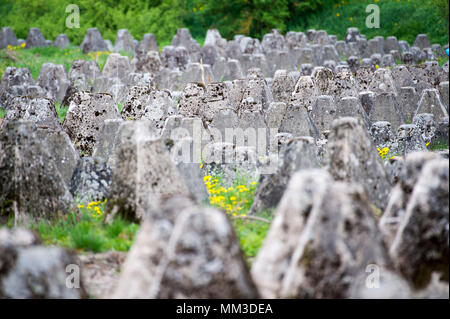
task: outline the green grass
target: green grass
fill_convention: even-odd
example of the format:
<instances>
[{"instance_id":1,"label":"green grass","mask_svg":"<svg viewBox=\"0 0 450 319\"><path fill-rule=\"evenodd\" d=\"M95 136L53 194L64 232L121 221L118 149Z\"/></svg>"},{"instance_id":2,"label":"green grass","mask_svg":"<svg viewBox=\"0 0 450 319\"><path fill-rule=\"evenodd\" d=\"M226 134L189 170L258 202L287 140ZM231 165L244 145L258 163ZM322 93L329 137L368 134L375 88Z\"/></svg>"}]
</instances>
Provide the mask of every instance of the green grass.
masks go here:
<instances>
[{"instance_id":1,"label":"green grass","mask_svg":"<svg viewBox=\"0 0 450 319\"><path fill-rule=\"evenodd\" d=\"M56 102L55 104L55 108L59 118L59 119L62 124L64 120L67 112L68 111L68 107L60 104L61 103Z\"/></svg>"},{"instance_id":2,"label":"green grass","mask_svg":"<svg viewBox=\"0 0 450 319\"><path fill-rule=\"evenodd\" d=\"M249 211L252 204L257 185L257 182L249 176L245 174L236 173L236 178L232 181L226 180L224 177L223 172L218 171L214 171L204 177L204 182L209 194L209 204L214 207L224 210L229 215L234 217L239 216L245 217Z\"/></svg>"},{"instance_id":3,"label":"green grass","mask_svg":"<svg viewBox=\"0 0 450 319\"><path fill-rule=\"evenodd\" d=\"M0 109L0 119L3 119L5 117L6 113L6 111L1 108Z\"/></svg>"},{"instance_id":4,"label":"green grass","mask_svg":"<svg viewBox=\"0 0 450 319\"><path fill-rule=\"evenodd\" d=\"M448 141L438 141L438 142L432 145L431 150L433 151L437 151L442 150L449 149L449 145Z\"/></svg>"},{"instance_id":5,"label":"green grass","mask_svg":"<svg viewBox=\"0 0 450 319\"><path fill-rule=\"evenodd\" d=\"M437 59L438 62L441 67L447 62L449 61L449 56L444 56L446 57L441 57Z\"/></svg>"},{"instance_id":6,"label":"green grass","mask_svg":"<svg viewBox=\"0 0 450 319\"><path fill-rule=\"evenodd\" d=\"M67 72L69 72L74 60L95 60L102 71L110 52L91 52L87 54L82 53L79 47L72 46L65 49L60 49L56 47L41 47L29 49L25 49L21 48L12 50L8 49L4 49L0 50L0 78L2 77L7 67L28 68L30 71L34 79L36 80L40 72L42 65L49 62L56 64L60 64L64 66ZM133 55L133 52L119 51L121 55L129 57L131 59ZM170 45L170 41L166 41L163 45ZM200 39L199 43L203 44L204 39ZM162 49L161 44L159 49Z\"/></svg>"},{"instance_id":7,"label":"green grass","mask_svg":"<svg viewBox=\"0 0 450 319\"><path fill-rule=\"evenodd\" d=\"M100 252L113 250L118 251L128 251L132 244L136 233L138 229L138 225L121 219L120 217L116 219L109 225L102 222L101 214L96 214L91 208L83 207L76 213L72 213L53 221L41 221L32 225L31 228L39 234L44 244L51 245L56 245L71 248L80 251L85 251ZM97 206L103 214L104 205L100 203Z\"/></svg>"},{"instance_id":8,"label":"green grass","mask_svg":"<svg viewBox=\"0 0 450 319\"><path fill-rule=\"evenodd\" d=\"M272 214L267 213L258 217L266 218L268 222L256 220L238 218L232 219L232 224L235 230L237 237L239 241L245 257L247 261L251 264L252 260L256 257L258 252L261 247L269 229L271 224L269 222L274 218Z\"/></svg>"},{"instance_id":9,"label":"green grass","mask_svg":"<svg viewBox=\"0 0 450 319\"><path fill-rule=\"evenodd\" d=\"M114 250L119 251L129 251L139 227L139 225L125 220L119 217L109 224L103 223L102 219L104 212L105 202L93 202L86 205L79 205L78 210L54 220L44 220L34 223L29 227L38 234L45 245L55 245L74 249L80 252L91 251L95 253ZM210 181L218 180L213 183L219 185L213 188L218 190L222 193L221 189L232 189L227 196L227 200L232 207L232 211L227 211L226 203L222 208L220 204L209 204L226 212L234 229L247 262L251 264L263 243L270 226L273 216L272 212L267 212L256 217L248 215L254 196L256 185L252 179L243 174L237 174L236 180L230 181L226 186L222 173L211 176ZM11 228L15 225L12 216L4 226ZM229 199L236 196L236 200ZM235 209L241 207L240 211Z\"/></svg>"},{"instance_id":10,"label":"green grass","mask_svg":"<svg viewBox=\"0 0 450 319\"><path fill-rule=\"evenodd\" d=\"M40 72L42 64L49 62L56 64L62 64L69 73L73 60L96 60L101 70L102 70L106 62L109 52L92 52L88 54L83 54L79 48L75 47L69 47L65 49L60 49L56 47L39 47L39 48L11 50L7 49L0 50L0 79L6 68L10 66L29 69L34 79L36 79Z\"/></svg>"},{"instance_id":11,"label":"green grass","mask_svg":"<svg viewBox=\"0 0 450 319\"><path fill-rule=\"evenodd\" d=\"M213 172L205 177L205 184L209 193L209 205L222 210L227 214L231 221L247 262L251 263L256 256L265 238L273 216L271 212L267 212L256 217L248 215L253 202L257 184L255 179L246 174L236 173L236 178L232 181L226 181L222 172Z\"/></svg>"},{"instance_id":12,"label":"green grass","mask_svg":"<svg viewBox=\"0 0 450 319\"><path fill-rule=\"evenodd\" d=\"M446 1L440 0L346 0L342 1L337 1L333 4L326 5L322 10L312 13L296 20L296 25L291 26L291 30L304 31L308 29L325 30L330 34L337 35L338 39L343 40L348 27L356 27L370 39L376 36L395 36L400 40L405 40L412 44L419 33L426 33L432 43L439 43L443 45L449 42L448 25L448 12L446 15L444 10L436 5L437 2L443 3ZM367 28L365 22L368 15L365 10L368 4L375 4L379 6L380 10L380 28Z\"/></svg>"}]
</instances>

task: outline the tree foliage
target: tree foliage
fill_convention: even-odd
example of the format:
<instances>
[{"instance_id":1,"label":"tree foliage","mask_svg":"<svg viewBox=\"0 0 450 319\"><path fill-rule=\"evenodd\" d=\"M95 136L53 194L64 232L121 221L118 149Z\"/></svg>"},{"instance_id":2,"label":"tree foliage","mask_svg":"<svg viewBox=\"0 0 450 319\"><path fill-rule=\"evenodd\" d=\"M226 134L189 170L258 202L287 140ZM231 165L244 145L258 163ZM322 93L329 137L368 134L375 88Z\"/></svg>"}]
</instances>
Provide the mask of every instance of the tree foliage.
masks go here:
<instances>
[{"instance_id":1,"label":"tree foliage","mask_svg":"<svg viewBox=\"0 0 450 319\"><path fill-rule=\"evenodd\" d=\"M348 27L357 27L370 38L376 35L386 36L394 35L401 39L412 42L418 33L427 33L431 41L443 44L448 43L448 12L449 0L378 0L374 2L380 7L381 17L381 29L369 29L365 26L366 6L374 0L125 0L0 0L0 8L1 26L11 26L19 38L26 38L29 27L39 27L46 38L53 39L60 33L66 33L74 44L80 44L87 29L91 27L97 27L105 38L114 41L118 29L127 28L136 39L140 40L145 33L154 33L159 43L163 45L168 44L178 28L185 27L189 28L193 36L198 39L204 38L207 28L217 28L225 38L231 39L237 33L259 38L274 28L284 32L292 30L301 31L311 28L327 30L331 34L335 34L342 40ZM69 14L65 12L66 6L72 3L79 5L81 17L79 30L66 28L65 21Z\"/></svg>"},{"instance_id":2,"label":"tree foliage","mask_svg":"<svg viewBox=\"0 0 450 319\"><path fill-rule=\"evenodd\" d=\"M301 16L322 8L326 3L330 4L337 0L227 0L221 1L199 0L183 0L183 5L185 12L184 19L187 25L191 26L193 34L200 36L204 30L213 27L219 29L224 37L230 38L236 34L243 34L259 38L274 28L278 29L283 32L286 32L289 25Z\"/></svg>"},{"instance_id":3,"label":"tree foliage","mask_svg":"<svg viewBox=\"0 0 450 319\"><path fill-rule=\"evenodd\" d=\"M182 9L178 4L178 0L130 0L124 1L106 0L1 0L4 4L0 6L2 21L2 26L8 25L12 27L19 38L26 38L29 27L39 27L46 38L53 39L60 33L66 33L73 42L77 44L81 43L87 29L93 27L97 27L105 38L114 41L118 29L127 28L135 38L140 39L146 33L154 33L158 40L163 41L173 36L179 27L182 16ZM66 28L66 20L69 14L65 12L67 6L72 3L78 5L80 12L80 28Z\"/></svg>"}]
</instances>

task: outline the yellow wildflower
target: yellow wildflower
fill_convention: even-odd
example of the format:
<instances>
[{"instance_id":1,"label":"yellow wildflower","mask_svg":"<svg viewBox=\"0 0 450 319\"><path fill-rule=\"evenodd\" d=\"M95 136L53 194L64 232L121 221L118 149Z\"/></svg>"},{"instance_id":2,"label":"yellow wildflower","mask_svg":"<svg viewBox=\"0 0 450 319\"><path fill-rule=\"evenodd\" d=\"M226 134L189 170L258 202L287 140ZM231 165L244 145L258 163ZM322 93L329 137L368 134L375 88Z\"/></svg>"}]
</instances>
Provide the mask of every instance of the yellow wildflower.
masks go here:
<instances>
[{"instance_id":1,"label":"yellow wildflower","mask_svg":"<svg viewBox=\"0 0 450 319\"><path fill-rule=\"evenodd\" d=\"M387 147L385 147L381 149L379 148L377 148L378 151L380 156L383 160L385 159L387 154L389 153L389 148Z\"/></svg>"}]
</instances>

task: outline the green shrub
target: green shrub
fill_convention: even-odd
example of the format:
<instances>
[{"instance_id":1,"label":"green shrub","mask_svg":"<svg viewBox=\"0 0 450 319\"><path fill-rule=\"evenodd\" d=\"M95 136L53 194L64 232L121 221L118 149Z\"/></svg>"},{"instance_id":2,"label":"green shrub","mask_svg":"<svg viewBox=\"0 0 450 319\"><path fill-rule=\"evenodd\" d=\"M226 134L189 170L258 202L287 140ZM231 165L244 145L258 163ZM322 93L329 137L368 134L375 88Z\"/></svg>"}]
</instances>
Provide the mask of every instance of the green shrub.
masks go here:
<instances>
[{"instance_id":1,"label":"green shrub","mask_svg":"<svg viewBox=\"0 0 450 319\"><path fill-rule=\"evenodd\" d=\"M105 39L109 39L114 42L118 28L128 28L135 38L140 40L145 33L154 33L159 41L173 36L180 24L179 18L181 9L177 4L177 0L153 0L149 1L135 0L120 1L110 0L79 0L75 2L80 8L80 29L74 28L70 29L66 27L66 20L70 13L65 12L67 6L75 1L69 0L5 0L0 7L0 16L2 16L2 26L8 25L12 27L18 37L26 39L29 27L39 27L46 38L54 40L59 33L66 33L74 44L80 45L88 28L97 27Z\"/></svg>"},{"instance_id":2,"label":"green shrub","mask_svg":"<svg viewBox=\"0 0 450 319\"><path fill-rule=\"evenodd\" d=\"M380 0L376 1L372 0L347 0L343 1L334 1L335 3L331 5L323 6L320 10L301 16L296 21L292 21L289 27L294 30L304 30L311 28L325 30L330 34L335 34L340 39L344 39L347 27L357 27L368 39L378 36L395 36L400 40L405 40L412 44L417 34L425 33L429 36L431 43L437 43L444 44L448 43L448 9L444 15L437 3L442 7L448 6L448 0ZM380 7L380 28L367 28L365 24L366 17L370 14L365 12L367 5L374 3Z\"/></svg>"},{"instance_id":3,"label":"green shrub","mask_svg":"<svg viewBox=\"0 0 450 319\"><path fill-rule=\"evenodd\" d=\"M57 245L76 249L80 251L86 251L99 252L112 250L125 251L129 250L134 240L135 235L138 231L139 225L118 218L108 225L102 222L105 202L93 202L86 205L79 205L79 211L72 213L66 215L50 221L44 220L32 225L31 229L35 230L40 236L45 244L52 245Z\"/></svg>"},{"instance_id":4,"label":"green shrub","mask_svg":"<svg viewBox=\"0 0 450 319\"><path fill-rule=\"evenodd\" d=\"M265 238L270 227L270 223L258 220L244 219L237 218L232 220L232 223L234 228L241 247L247 260L250 262L256 257L258 252L262 245ZM262 215L265 218L270 222L274 215L267 213Z\"/></svg>"},{"instance_id":5,"label":"green shrub","mask_svg":"<svg viewBox=\"0 0 450 319\"><path fill-rule=\"evenodd\" d=\"M238 239L247 261L251 263L252 259L256 256L270 227L270 223L272 219L272 212L266 212L256 217L248 215L254 199L255 192L257 188L257 182L246 174L236 173L236 177L233 181L225 182L221 172L212 172L211 175L204 176L205 185L209 193L209 205L224 211L228 216L235 230Z\"/></svg>"},{"instance_id":6,"label":"green shrub","mask_svg":"<svg viewBox=\"0 0 450 319\"><path fill-rule=\"evenodd\" d=\"M80 28L67 29L65 22L69 14L65 12L66 6L73 0L3 0L0 4L0 14L3 26L10 25L19 38L26 39L29 28L39 27L47 39L54 40L59 33L66 33L74 45L80 45L88 28L97 27L105 39L115 40L118 29L127 28L136 39L140 40L145 33L154 33L160 46L168 45L178 28L187 27L195 38L204 39L207 28L216 28L229 40L236 34L242 34L260 38L274 27L284 32L291 30L324 29L342 39L348 27L357 27L370 38L377 35L387 36L393 35L412 43L417 33L427 33L433 43L448 44L448 0L270 0L225 0L221 1L199 0L129 0L125 1L105 0L79 0L75 3L80 7ZM365 25L365 20L368 15L365 11L366 6L372 3L379 5L381 16L381 29L368 29Z\"/></svg>"},{"instance_id":7,"label":"green shrub","mask_svg":"<svg viewBox=\"0 0 450 319\"><path fill-rule=\"evenodd\" d=\"M0 78L8 66L20 68L28 68L30 71L34 79L37 79L43 64L49 62L63 65L67 72L69 72L74 60L96 60L101 70L102 69L110 52L83 54L79 47L69 47L62 50L55 47L35 47L37 48L27 49L7 50L9 49L0 50Z\"/></svg>"},{"instance_id":8,"label":"green shrub","mask_svg":"<svg viewBox=\"0 0 450 319\"><path fill-rule=\"evenodd\" d=\"M111 225L107 225L105 229L106 235L111 238L115 238L119 236L122 232L126 226L125 221L123 221L119 216L119 218L113 221Z\"/></svg>"},{"instance_id":9,"label":"green shrub","mask_svg":"<svg viewBox=\"0 0 450 319\"><path fill-rule=\"evenodd\" d=\"M55 104L55 108L59 118L59 119L62 124L64 120L69 107L61 105L60 103L56 102Z\"/></svg>"},{"instance_id":10,"label":"green shrub","mask_svg":"<svg viewBox=\"0 0 450 319\"><path fill-rule=\"evenodd\" d=\"M92 228L92 225L85 221L84 221L75 225L71 232L71 236L73 247L77 249L85 250L95 252L99 252L103 250L105 245L105 240L101 236L96 230Z\"/></svg>"}]
</instances>

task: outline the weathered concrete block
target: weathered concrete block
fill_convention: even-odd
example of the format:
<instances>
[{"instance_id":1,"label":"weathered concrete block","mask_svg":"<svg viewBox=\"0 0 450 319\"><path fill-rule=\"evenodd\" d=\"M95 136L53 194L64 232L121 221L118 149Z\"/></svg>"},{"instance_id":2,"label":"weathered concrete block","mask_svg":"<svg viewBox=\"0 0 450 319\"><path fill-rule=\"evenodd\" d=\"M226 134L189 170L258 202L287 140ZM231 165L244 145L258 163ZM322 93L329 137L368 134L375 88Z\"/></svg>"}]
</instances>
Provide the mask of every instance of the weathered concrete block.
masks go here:
<instances>
[{"instance_id":1,"label":"weathered concrete block","mask_svg":"<svg viewBox=\"0 0 450 319\"><path fill-rule=\"evenodd\" d=\"M362 66L357 69L355 76L356 81L358 86L358 91L366 91L368 90L373 78L373 71L372 71L371 67L360 65Z\"/></svg>"},{"instance_id":2,"label":"weathered concrete block","mask_svg":"<svg viewBox=\"0 0 450 319\"><path fill-rule=\"evenodd\" d=\"M400 111L405 117L405 120L410 123L411 123L417 109L418 101L419 101L419 97L414 87L401 87L398 93L397 100Z\"/></svg>"},{"instance_id":3,"label":"weathered concrete block","mask_svg":"<svg viewBox=\"0 0 450 319\"><path fill-rule=\"evenodd\" d=\"M100 93L94 94L86 92L78 92L73 96L63 124L63 127L73 142L77 150L83 155L91 155L101 129L105 120L110 119L120 119L120 115L116 105L113 100L111 95L104 93Z\"/></svg>"},{"instance_id":4,"label":"weathered concrete block","mask_svg":"<svg viewBox=\"0 0 450 319\"><path fill-rule=\"evenodd\" d=\"M38 240L33 233L27 230L19 228L12 230L3 227L0 231L0 260L2 260L2 276L0 279L0 298L21 299L75 299L88 298L82 281L78 289L73 289L67 285L68 274L65 269L70 265L77 265L77 258L71 253L63 249L56 247L47 247L39 244Z\"/></svg>"},{"instance_id":5,"label":"weathered concrete block","mask_svg":"<svg viewBox=\"0 0 450 319\"><path fill-rule=\"evenodd\" d=\"M431 280L431 273L435 271L441 273L442 279L448 282L449 256L449 243L448 239L449 233L449 161L444 159L436 159L428 162L424 165L415 185L405 212L401 219L400 225L390 249L390 253L397 267L406 278L417 288L425 287Z\"/></svg>"},{"instance_id":6,"label":"weathered concrete block","mask_svg":"<svg viewBox=\"0 0 450 319\"><path fill-rule=\"evenodd\" d=\"M252 214L263 213L277 206L285 191L290 179L296 171L303 169L317 168L319 164L316 147L313 140L312 141L307 138L303 138L299 137L291 140L280 150L280 159L278 164L278 168L276 173L269 175L261 175L255 195L255 198L251 210Z\"/></svg>"},{"instance_id":7,"label":"weathered concrete block","mask_svg":"<svg viewBox=\"0 0 450 319\"><path fill-rule=\"evenodd\" d=\"M41 47L46 46L46 41L39 28L30 28L28 34L26 42L26 48L29 49L35 47Z\"/></svg>"},{"instance_id":8,"label":"weathered concrete block","mask_svg":"<svg viewBox=\"0 0 450 319\"><path fill-rule=\"evenodd\" d=\"M370 121L361 104L357 97L345 97L340 99L337 107L336 118L348 117L352 117L359 118L365 126L366 128L370 128Z\"/></svg>"},{"instance_id":9,"label":"weathered concrete block","mask_svg":"<svg viewBox=\"0 0 450 319\"><path fill-rule=\"evenodd\" d=\"M218 50L219 55L224 56L225 56L225 49L227 45L227 40L222 37L220 33L217 29L208 29L206 35L204 45L211 45L215 46Z\"/></svg>"},{"instance_id":10,"label":"weathered concrete block","mask_svg":"<svg viewBox=\"0 0 450 319\"><path fill-rule=\"evenodd\" d=\"M198 148L199 144L192 136L187 136L183 138L175 138L174 140L170 140L174 145L165 140L166 145L170 151L171 158L174 162L188 189L198 203L203 203L209 198L209 194L204 184L204 173L202 169L201 160L202 156L201 152L202 150ZM194 132L190 132L194 136Z\"/></svg>"},{"instance_id":11,"label":"weathered concrete block","mask_svg":"<svg viewBox=\"0 0 450 319\"><path fill-rule=\"evenodd\" d=\"M348 284L343 278L356 278L366 273L367 267L373 264L383 267L390 267L390 261L377 228L373 211L363 189L358 185L337 182L328 186L319 203L313 205L305 227L301 233L288 270L283 280L282 297L318 298L344 298L350 295Z\"/></svg>"},{"instance_id":12,"label":"weathered concrete block","mask_svg":"<svg viewBox=\"0 0 450 319\"><path fill-rule=\"evenodd\" d=\"M128 29L119 29L117 32L116 40L114 48L115 53L116 52L122 51L129 52L134 52L136 47L134 40L132 36L129 32Z\"/></svg>"},{"instance_id":13,"label":"weathered concrete block","mask_svg":"<svg viewBox=\"0 0 450 319\"><path fill-rule=\"evenodd\" d=\"M159 52L151 50L144 53L137 53L133 58L130 63L132 68L135 72L144 73L149 73L153 75L157 76L163 67L163 63L160 57Z\"/></svg>"},{"instance_id":14,"label":"weathered concrete block","mask_svg":"<svg viewBox=\"0 0 450 319\"><path fill-rule=\"evenodd\" d=\"M401 48L397 39L395 36L387 36L384 42L384 51L387 52L394 50L400 51L401 49Z\"/></svg>"},{"instance_id":15,"label":"weathered concrete block","mask_svg":"<svg viewBox=\"0 0 450 319\"><path fill-rule=\"evenodd\" d=\"M430 42L426 34L418 34L414 42L414 45L412 46L418 47L421 49L432 47L431 46Z\"/></svg>"},{"instance_id":16,"label":"weathered concrete block","mask_svg":"<svg viewBox=\"0 0 450 319\"><path fill-rule=\"evenodd\" d=\"M6 114L2 126L4 126L6 122L21 119L31 121L38 126L60 129L61 126L53 101L44 97L40 98L36 98L24 96L19 96L12 99L9 109Z\"/></svg>"},{"instance_id":17,"label":"weathered concrete block","mask_svg":"<svg viewBox=\"0 0 450 319\"><path fill-rule=\"evenodd\" d=\"M362 274L355 278L354 279L350 287L349 298L354 299L409 299L413 298L413 293L408 282L395 272L387 268L383 268L367 267L368 270L374 269L374 271L379 271L379 275L376 288L368 283L368 278L367 273Z\"/></svg>"},{"instance_id":18,"label":"weathered concrete block","mask_svg":"<svg viewBox=\"0 0 450 319\"><path fill-rule=\"evenodd\" d=\"M212 82L214 78L212 72L210 65L195 62L191 62L186 65L186 69L183 72L181 79L182 83L188 83L192 82L203 83L206 85L211 82Z\"/></svg>"},{"instance_id":19,"label":"weathered concrete block","mask_svg":"<svg viewBox=\"0 0 450 319\"><path fill-rule=\"evenodd\" d=\"M46 96L51 99L55 100L57 102L61 103L65 96L68 88L70 84L69 78L63 65L56 65L52 63L44 63L41 68L40 74L37 79L37 84L41 87L46 91Z\"/></svg>"},{"instance_id":20,"label":"weathered concrete block","mask_svg":"<svg viewBox=\"0 0 450 319\"><path fill-rule=\"evenodd\" d=\"M335 183L327 172L322 170L311 170L297 172L292 178L276 212L276 216L266 240L257 257L252 269L252 275L263 297L268 298L290 298L288 297L317 298L346 297L349 293L347 283L341 280L343 276L356 276L364 272L367 265L375 260L377 265L388 265L387 254L377 231L372 209L362 188L354 185L339 182ZM340 246L352 251L351 256L359 255L359 258L348 258ZM336 260L340 261L337 265Z\"/></svg>"},{"instance_id":21,"label":"weathered concrete block","mask_svg":"<svg viewBox=\"0 0 450 319\"><path fill-rule=\"evenodd\" d=\"M103 76L110 78L119 78L122 82L126 85L128 76L132 71L131 67L130 62L127 56L122 56L116 53L111 53L108 57L102 72Z\"/></svg>"},{"instance_id":22,"label":"weathered concrete block","mask_svg":"<svg viewBox=\"0 0 450 319\"><path fill-rule=\"evenodd\" d=\"M391 144L395 142L396 136L393 131L392 126L389 122L385 121L378 121L371 125L369 133L373 139L374 144L377 148L382 149L386 147L391 148Z\"/></svg>"},{"instance_id":23,"label":"weathered concrete block","mask_svg":"<svg viewBox=\"0 0 450 319\"><path fill-rule=\"evenodd\" d=\"M94 201L102 201L106 199L109 191L111 180L111 170L105 162L89 157L83 157L78 162L70 182L70 190L75 199L80 203L88 203Z\"/></svg>"},{"instance_id":24,"label":"weathered concrete block","mask_svg":"<svg viewBox=\"0 0 450 319\"><path fill-rule=\"evenodd\" d=\"M369 85L368 89L376 93L392 93L397 96L397 91L394 82L391 71L387 69L382 68L375 71L371 79L370 85Z\"/></svg>"},{"instance_id":25,"label":"weathered concrete block","mask_svg":"<svg viewBox=\"0 0 450 319\"><path fill-rule=\"evenodd\" d=\"M381 65L383 68L390 67L394 66L396 63L395 64L395 59L393 55L391 54L384 54L382 58Z\"/></svg>"},{"instance_id":26,"label":"weathered concrete block","mask_svg":"<svg viewBox=\"0 0 450 319\"><path fill-rule=\"evenodd\" d=\"M0 32L0 49L3 49L8 47L8 45L14 46L14 47L18 45L18 42L16 37L13 31L10 27L2 27L1 31Z\"/></svg>"},{"instance_id":27,"label":"weathered concrete block","mask_svg":"<svg viewBox=\"0 0 450 319\"><path fill-rule=\"evenodd\" d=\"M361 35L360 34L360 30L359 32L358 28L348 28L346 32L345 40L347 43L351 42L355 42L359 39Z\"/></svg>"},{"instance_id":28,"label":"weathered concrete block","mask_svg":"<svg viewBox=\"0 0 450 319\"><path fill-rule=\"evenodd\" d=\"M15 222L26 224L39 219L55 218L60 214L67 214L73 203L73 199L64 180L46 146L37 137L34 124L29 121L18 120L6 123L1 133L0 142L0 210L3 216L14 216Z\"/></svg>"},{"instance_id":29,"label":"weathered concrete block","mask_svg":"<svg viewBox=\"0 0 450 319\"><path fill-rule=\"evenodd\" d=\"M445 106L442 102L438 89L425 89L423 91L416 110L416 115L422 113L432 113L437 121L449 116L447 110Z\"/></svg>"},{"instance_id":30,"label":"weathered concrete block","mask_svg":"<svg viewBox=\"0 0 450 319\"><path fill-rule=\"evenodd\" d=\"M334 78L332 85L331 93L334 98L336 102L345 97L358 97L357 85L356 81L351 72L341 71L342 72L337 72Z\"/></svg>"},{"instance_id":31,"label":"weathered concrete block","mask_svg":"<svg viewBox=\"0 0 450 319\"><path fill-rule=\"evenodd\" d=\"M412 124L404 124L399 127L397 131L397 135L398 151L402 154L406 154L412 152L419 151L423 151L427 149L425 142L422 137L421 133L419 129L416 125Z\"/></svg>"},{"instance_id":32,"label":"weathered concrete block","mask_svg":"<svg viewBox=\"0 0 450 319\"><path fill-rule=\"evenodd\" d=\"M11 101L14 97L24 95L33 95L31 94L27 94L27 88L30 86L34 86L34 80L28 68L7 67L4 72L2 78L0 82L0 107L5 110L9 110Z\"/></svg>"},{"instance_id":33,"label":"weathered concrete block","mask_svg":"<svg viewBox=\"0 0 450 319\"><path fill-rule=\"evenodd\" d=\"M254 298L258 298L259 294L253 282L231 225L223 212L208 208L201 209L197 208L191 208L180 214L169 242L165 260L161 266L160 275L157 285L156 298ZM211 257L214 261L212 266Z\"/></svg>"},{"instance_id":34,"label":"weathered concrete block","mask_svg":"<svg viewBox=\"0 0 450 319\"><path fill-rule=\"evenodd\" d=\"M145 33L141 41L136 47L135 51L135 55L147 54L147 52L152 51L160 52L159 51L159 50L157 42L155 36L151 33L147 33L146 35Z\"/></svg>"},{"instance_id":35,"label":"weathered concrete block","mask_svg":"<svg viewBox=\"0 0 450 319\"><path fill-rule=\"evenodd\" d=\"M400 222L405 214L407 206L410 200L414 188L425 164L429 161L439 159L439 155L431 152L413 152L405 156L405 157L398 176L398 181L392 190L388 204L379 222L379 227L384 237L384 239L388 247L390 247L398 230Z\"/></svg>"},{"instance_id":36,"label":"weathered concrete block","mask_svg":"<svg viewBox=\"0 0 450 319\"><path fill-rule=\"evenodd\" d=\"M286 70L276 70L274 77L274 82L271 88L273 97L275 102L282 102L286 104L290 104L292 92L294 91L295 83L294 78L289 75Z\"/></svg>"},{"instance_id":37,"label":"weathered concrete block","mask_svg":"<svg viewBox=\"0 0 450 319\"><path fill-rule=\"evenodd\" d=\"M149 215L148 219L144 221L139 234L126 261L118 289L114 295L115 298L190 298L195 296L199 298L257 298L259 295L254 285L231 227L224 214L213 209L202 209L197 207L187 198L177 196L171 200L163 202L160 207ZM210 255L215 260L214 267L206 267L211 266ZM221 243L218 245L211 245L210 242Z\"/></svg>"},{"instance_id":38,"label":"weathered concrete block","mask_svg":"<svg viewBox=\"0 0 450 319\"><path fill-rule=\"evenodd\" d=\"M103 125L98 136L97 141L94 146L92 157L101 161L107 162L109 167L113 168L115 165L115 160L113 155L113 151L115 143L115 139L120 126L124 121L121 119L108 119L110 120L105 120Z\"/></svg>"},{"instance_id":39,"label":"weathered concrete block","mask_svg":"<svg viewBox=\"0 0 450 319\"><path fill-rule=\"evenodd\" d=\"M56 38L54 43L54 47L55 46L61 49L65 49L66 47L70 46L70 41L67 35L65 34L59 34Z\"/></svg>"},{"instance_id":40,"label":"weathered concrete block","mask_svg":"<svg viewBox=\"0 0 450 319\"><path fill-rule=\"evenodd\" d=\"M72 64L71 68L69 72L69 78L73 85L75 87L80 90L86 91L90 91L96 79L101 76L101 72L96 62L92 60L90 61L78 60L74 60Z\"/></svg>"},{"instance_id":41,"label":"weathered concrete block","mask_svg":"<svg viewBox=\"0 0 450 319\"><path fill-rule=\"evenodd\" d=\"M401 111L394 94L385 92L387 93L375 94L374 104L370 111L368 115L371 122L383 121L387 121L391 123L394 130L395 130L402 124L407 123Z\"/></svg>"},{"instance_id":42,"label":"weathered concrete block","mask_svg":"<svg viewBox=\"0 0 450 319\"><path fill-rule=\"evenodd\" d=\"M171 44L171 46L177 47L182 46L188 51L192 61L195 62L199 62L200 52L201 48L199 44L192 37L188 29L184 28L182 28L177 30L177 32L172 39Z\"/></svg>"},{"instance_id":43,"label":"weathered concrete block","mask_svg":"<svg viewBox=\"0 0 450 319\"><path fill-rule=\"evenodd\" d=\"M442 101L445 105L448 113L449 109L449 82L447 81L443 82L442 81L439 85L439 91L442 98Z\"/></svg>"},{"instance_id":44,"label":"weathered concrete block","mask_svg":"<svg viewBox=\"0 0 450 319\"><path fill-rule=\"evenodd\" d=\"M432 114L427 113L423 113L421 114L417 114L413 119L412 124L416 125L416 126L420 133L425 143L430 143L432 139L435 135L436 134L437 124L434 119L434 115Z\"/></svg>"},{"instance_id":45,"label":"weathered concrete block","mask_svg":"<svg viewBox=\"0 0 450 319\"><path fill-rule=\"evenodd\" d=\"M126 121L120 126L116 141L115 151L116 161L112 174L110 191L106 208L107 220L111 220L115 216L119 214L125 218L136 221L141 221L148 212L153 208L156 200L161 197L171 196L177 194L190 194L174 164L171 160L168 152L161 139L157 138L150 121Z\"/></svg>"},{"instance_id":46,"label":"weathered concrete block","mask_svg":"<svg viewBox=\"0 0 450 319\"><path fill-rule=\"evenodd\" d=\"M165 46L161 53L161 60L164 67L172 69L176 68L183 71L190 60L189 53L185 47Z\"/></svg>"},{"instance_id":47,"label":"weathered concrete block","mask_svg":"<svg viewBox=\"0 0 450 319\"><path fill-rule=\"evenodd\" d=\"M311 118L318 130L320 134L324 134L322 133L330 130L332 121L336 118L338 113L337 106L331 96L323 95L317 97L317 99L314 105L311 110L310 114Z\"/></svg>"},{"instance_id":48,"label":"weathered concrete block","mask_svg":"<svg viewBox=\"0 0 450 319\"><path fill-rule=\"evenodd\" d=\"M124 120L135 120L144 119L152 121L157 130L161 130L167 117L176 113L170 93L166 91L158 91L148 87L143 87L137 86L132 88L131 88L129 92L121 114Z\"/></svg>"},{"instance_id":49,"label":"weathered concrete block","mask_svg":"<svg viewBox=\"0 0 450 319\"><path fill-rule=\"evenodd\" d=\"M79 158L79 154L74 147L69 137L65 131L61 129L57 129L50 127L45 127L41 126L37 128L37 137L45 144L46 144L50 155L53 159L57 168L61 174L68 187Z\"/></svg>"},{"instance_id":50,"label":"weathered concrete block","mask_svg":"<svg viewBox=\"0 0 450 319\"><path fill-rule=\"evenodd\" d=\"M94 51L108 51L108 48L99 31L97 28L92 28L88 29L81 45L81 49L84 54Z\"/></svg>"},{"instance_id":51,"label":"weathered concrete block","mask_svg":"<svg viewBox=\"0 0 450 319\"><path fill-rule=\"evenodd\" d=\"M349 181L359 183L363 186L372 203L381 210L385 208L391 187L381 159L377 151L360 120L353 118L343 118L334 120L327 147L327 159L328 169L335 180L344 181Z\"/></svg>"},{"instance_id":52,"label":"weathered concrete block","mask_svg":"<svg viewBox=\"0 0 450 319\"><path fill-rule=\"evenodd\" d=\"M167 249L167 245L170 239L178 217L183 211L196 205L191 198L183 196L176 196L165 199L163 197L158 204L158 208L151 211L141 223L140 229L123 265L120 278L116 289L111 296L114 298L154 298L154 291L150 288L156 285L159 269L161 267Z\"/></svg>"}]
</instances>

